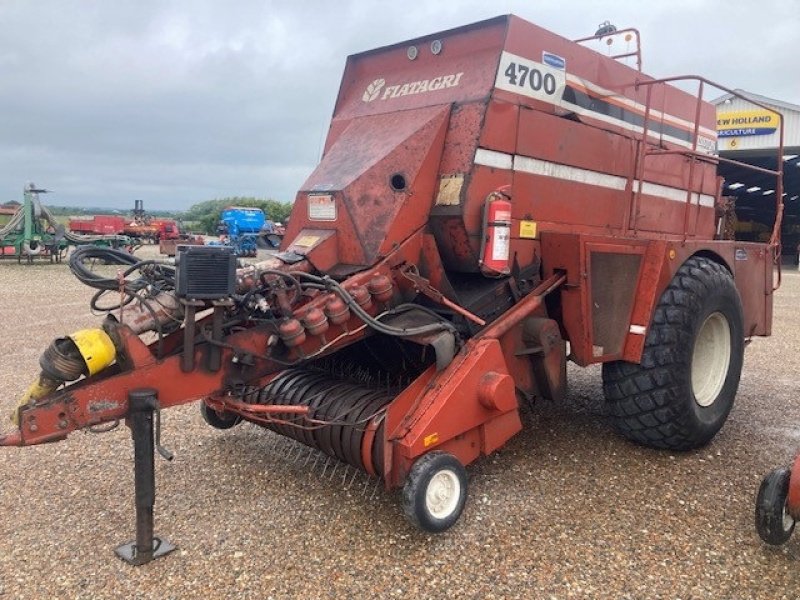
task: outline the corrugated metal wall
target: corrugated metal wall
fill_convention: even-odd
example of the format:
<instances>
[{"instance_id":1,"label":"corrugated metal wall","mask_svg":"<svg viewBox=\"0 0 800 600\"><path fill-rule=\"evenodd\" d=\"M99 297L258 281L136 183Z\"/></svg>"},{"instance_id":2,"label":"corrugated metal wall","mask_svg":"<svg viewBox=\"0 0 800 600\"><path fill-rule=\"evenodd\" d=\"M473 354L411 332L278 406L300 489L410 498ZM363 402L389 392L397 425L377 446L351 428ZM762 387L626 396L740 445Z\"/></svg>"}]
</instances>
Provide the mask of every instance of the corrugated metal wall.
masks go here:
<instances>
[{"instance_id":1,"label":"corrugated metal wall","mask_svg":"<svg viewBox=\"0 0 800 600\"><path fill-rule=\"evenodd\" d=\"M777 130L775 133L766 135L756 135L718 138L718 151L736 151L759 150L776 148L779 140ZM784 147L800 147L800 112L787 109L765 102L763 103L777 110L784 116ZM758 107L742 99L734 97L728 101L717 104L717 114L718 118L726 113L755 110L760 110Z\"/></svg>"}]
</instances>

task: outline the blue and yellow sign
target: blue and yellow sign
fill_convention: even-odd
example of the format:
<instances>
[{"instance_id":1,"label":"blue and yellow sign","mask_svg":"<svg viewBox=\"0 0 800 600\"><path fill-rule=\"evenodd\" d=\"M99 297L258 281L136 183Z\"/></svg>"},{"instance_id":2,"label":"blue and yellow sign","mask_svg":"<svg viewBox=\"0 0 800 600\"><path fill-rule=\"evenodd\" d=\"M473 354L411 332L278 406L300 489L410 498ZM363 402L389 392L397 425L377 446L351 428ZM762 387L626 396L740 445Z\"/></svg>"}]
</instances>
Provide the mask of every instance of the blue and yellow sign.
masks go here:
<instances>
[{"instance_id":1,"label":"blue and yellow sign","mask_svg":"<svg viewBox=\"0 0 800 600\"><path fill-rule=\"evenodd\" d=\"M717 114L717 127L718 137L730 137L745 136L766 135L774 133L778 126L778 114L765 110L750 110L746 111L735 111Z\"/></svg>"}]
</instances>

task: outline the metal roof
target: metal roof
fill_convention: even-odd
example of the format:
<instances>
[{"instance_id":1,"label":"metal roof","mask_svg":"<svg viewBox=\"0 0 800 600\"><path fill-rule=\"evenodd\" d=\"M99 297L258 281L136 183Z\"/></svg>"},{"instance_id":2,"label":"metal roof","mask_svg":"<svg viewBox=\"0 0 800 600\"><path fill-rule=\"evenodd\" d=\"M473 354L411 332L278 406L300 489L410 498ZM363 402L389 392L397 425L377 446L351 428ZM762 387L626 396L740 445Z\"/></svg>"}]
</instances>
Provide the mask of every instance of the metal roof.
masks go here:
<instances>
[{"instance_id":1,"label":"metal roof","mask_svg":"<svg viewBox=\"0 0 800 600\"><path fill-rule=\"evenodd\" d=\"M800 105L795 104L784 101L771 98L741 89L735 89L734 91L761 103L770 105L790 111L800 112ZM726 94L710 101L713 104L718 105L735 98L732 94Z\"/></svg>"}]
</instances>

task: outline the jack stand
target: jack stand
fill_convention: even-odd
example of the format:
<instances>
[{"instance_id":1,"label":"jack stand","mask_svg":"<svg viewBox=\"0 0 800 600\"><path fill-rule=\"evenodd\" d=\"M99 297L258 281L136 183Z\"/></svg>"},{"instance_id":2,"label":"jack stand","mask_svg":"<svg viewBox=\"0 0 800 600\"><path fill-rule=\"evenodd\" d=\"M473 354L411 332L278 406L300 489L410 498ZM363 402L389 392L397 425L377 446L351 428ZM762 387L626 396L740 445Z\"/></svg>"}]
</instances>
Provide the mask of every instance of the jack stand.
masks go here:
<instances>
[{"instance_id":1,"label":"jack stand","mask_svg":"<svg viewBox=\"0 0 800 600\"><path fill-rule=\"evenodd\" d=\"M134 566L143 565L174 550L175 546L153 534L153 513L155 500L154 445L154 412L157 408L157 392L152 389L137 389L129 392L129 424L134 445L135 498L136 512L136 540L115 548L115 553L124 561Z\"/></svg>"}]
</instances>

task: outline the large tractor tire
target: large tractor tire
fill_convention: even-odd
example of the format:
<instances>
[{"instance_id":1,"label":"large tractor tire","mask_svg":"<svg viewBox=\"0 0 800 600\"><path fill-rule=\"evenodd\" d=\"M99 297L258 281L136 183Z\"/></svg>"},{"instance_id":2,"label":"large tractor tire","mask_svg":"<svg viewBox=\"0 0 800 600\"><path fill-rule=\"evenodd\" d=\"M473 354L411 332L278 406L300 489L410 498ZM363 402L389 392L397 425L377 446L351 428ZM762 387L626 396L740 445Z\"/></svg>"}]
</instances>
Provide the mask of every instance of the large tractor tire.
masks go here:
<instances>
[{"instance_id":1,"label":"large tractor tire","mask_svg":"<svg viewBox=\"0 0 800 600\"><path fill-rule=\"evenodd\" d=\"M725 267L707 258L695 256L682 265L661 297L649 328L640 364L619 361L603 364L603 388L613 429L629 439L646 446L674 450L688 450L706 445L722 427L732 408L741 373L744 346L743 319L741 302L731 274Z\"/></svg>"}]
</instances>

